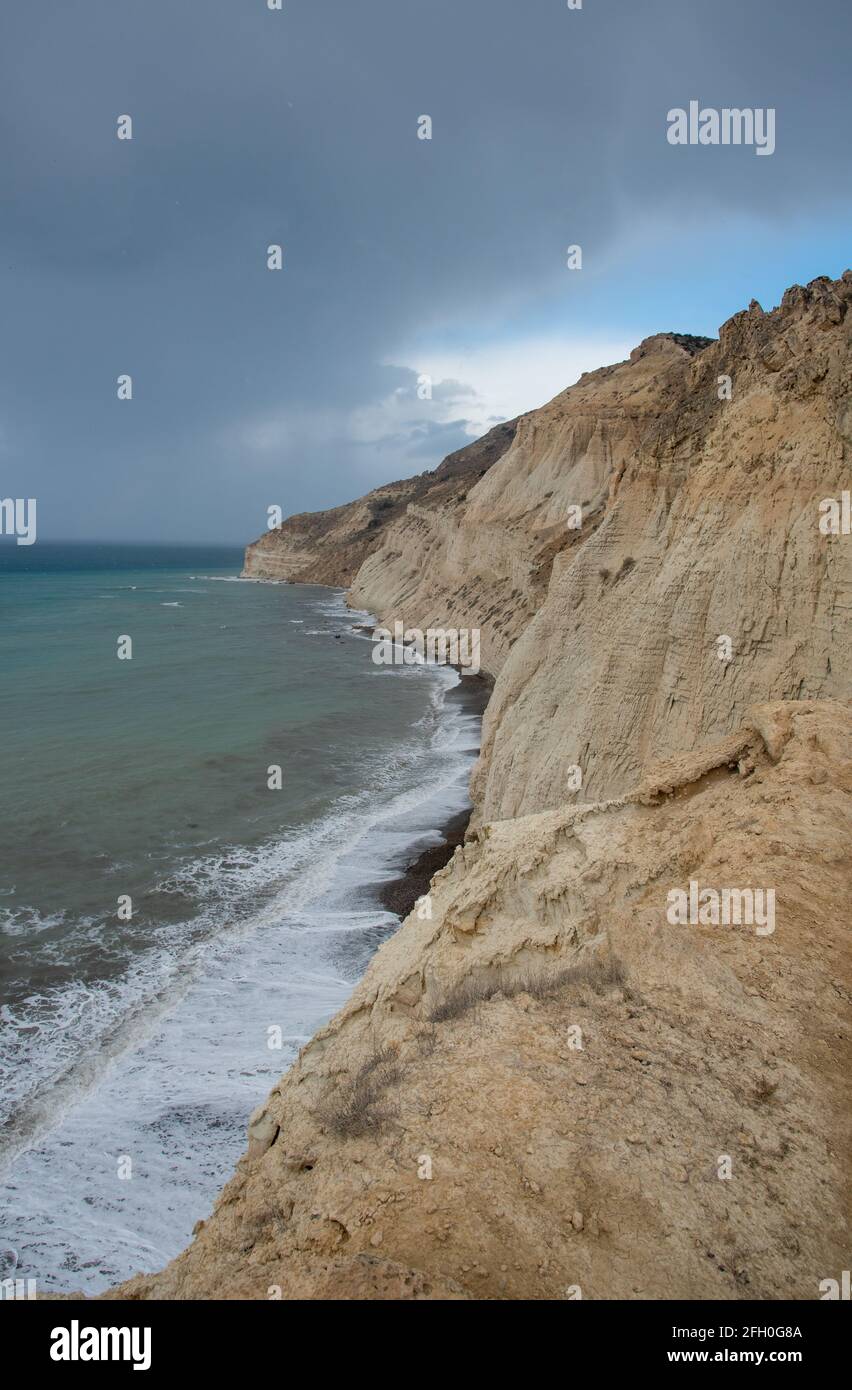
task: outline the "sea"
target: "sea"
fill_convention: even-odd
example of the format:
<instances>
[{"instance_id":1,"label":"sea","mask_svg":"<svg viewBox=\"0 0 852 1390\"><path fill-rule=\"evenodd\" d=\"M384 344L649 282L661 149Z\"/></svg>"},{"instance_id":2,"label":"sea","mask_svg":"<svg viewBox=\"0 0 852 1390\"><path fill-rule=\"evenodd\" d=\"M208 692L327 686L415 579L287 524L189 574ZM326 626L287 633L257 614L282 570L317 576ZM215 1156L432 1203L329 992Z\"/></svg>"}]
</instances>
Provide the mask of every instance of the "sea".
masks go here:
<instances>
[{"instance_id":1,"label":"sea","mask_svg":"<svg viewBox=\"0 0 852 1390\"><path fill-rule=\"evenodd\" d=\"M458 695L458 674L433 664L380 666L372 662L371 616L347 609L342 590L241 580L242 551L227 547L48 544L22 547L2 542L0 555L0 1277L32 1279L43 1292L98 1292L136 1272L158 1270L184 1247L245 1149L247 1118L313 1033L343 1004L378 946L399 924L379 903L378 890L420 851L440 842L439 827L468 806L467 782L479 746L479 718Z\"/></svg>"}]
</instances>

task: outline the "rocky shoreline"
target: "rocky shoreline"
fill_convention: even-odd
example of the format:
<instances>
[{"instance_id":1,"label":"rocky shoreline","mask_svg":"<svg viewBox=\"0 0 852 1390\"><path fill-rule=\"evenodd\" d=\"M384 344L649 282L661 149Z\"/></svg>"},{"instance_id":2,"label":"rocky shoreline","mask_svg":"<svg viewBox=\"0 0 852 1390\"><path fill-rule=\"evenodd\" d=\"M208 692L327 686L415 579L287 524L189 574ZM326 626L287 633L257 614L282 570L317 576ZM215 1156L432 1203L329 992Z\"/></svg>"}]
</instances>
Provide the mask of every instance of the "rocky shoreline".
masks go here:
<instances>
[{"instance_id":1,"label":"rocky shoreline","mask_svg":"<svg viewBox=\"0 0 852 1390\"><path fill-rule=\"evenodd\" d=\"M438 831L441 836L441 843L425 850L405 866L399 877L381 886L377 895L383 907L403 919L413 910L418 900L428 892L432 876L449 863L457 847L463 844L471 818L472 808L461 812L450 818Z\"/></svg>"},{"instance_id":2,"label":"rocky shoreline","mask_svg":"<svg viewBox=\"0 0 852 1390\"><path fill-rule=\"evenodd\" d=\"M404 865L398 877L380 885L375 892L382 907L403 919L413 910L418 899L428 892L432 877L449 863L458 847L463 844L471 821L473 807L454 814L435 829L442 839L439 844L427 848ZM487 678L479 676L463 676L458 684L449 690L445 698L448 705L456 704L481 721L493 687Z\"/></svg>"},{"instance_id":3,"label":"rocky shoreline","mask_svg":"<svg viewBox=\"0 0 852 1390\"><path fill-rule=\"evenodd\" d=\"M418 899L427 894L432 877L449 863L457 847L463 844L472 818L473 806L469 805L466 809L455 813L434 828L440 839L440 843L425 849L402 866L397 876L377 886L374 894L380 906L397 916L401 921L413 910ZM448 690L444 698L448 706L456 705L481 722L493 688L493 683L487 675L464 675L460 672L460 682ZM354 624L354 630L370 635L376 631L376 625L369 623Z\"/></svg>"}]
</instances>

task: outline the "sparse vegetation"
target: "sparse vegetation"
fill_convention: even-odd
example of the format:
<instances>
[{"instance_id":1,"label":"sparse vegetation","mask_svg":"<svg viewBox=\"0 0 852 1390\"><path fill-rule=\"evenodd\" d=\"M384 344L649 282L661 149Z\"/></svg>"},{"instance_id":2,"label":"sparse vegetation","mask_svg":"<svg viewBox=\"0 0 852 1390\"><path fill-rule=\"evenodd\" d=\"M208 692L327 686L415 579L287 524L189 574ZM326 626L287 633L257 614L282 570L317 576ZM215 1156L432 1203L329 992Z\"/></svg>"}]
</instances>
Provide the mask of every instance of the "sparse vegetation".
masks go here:
<instances>
[{"instance_id":1,"label":"sparse vegetation","mask_svg":"<svg viewBox=\"0 0 852 1390\"><path fill-rule=\"evenodd\" d=\"M626 973L621 961L613 957L594 956L588 960L555 972L541 971L524 973L507 979L502 971L488 976L469 976L458 982L431 1011L429 1017L431 1022L443 1022L460 1017L470 1009L498 994L508 998L525 993L536 999L543 999L553 997L572 987L579 988L586 987L599 995L607 989L625 985Z\"/></svg>"},{"instance_id":2,"label":"sparse vegetation","mask_svg":"<svg viewBox=\"0 0 852 1390\"><path fill-rule=\"evenodd\" d=\"M325 1125L339 1137L355 1137L380 1130L397 1112L397 1107L384 1103L383 1098L388 1088L399 1079L400 1071L393 1049L385 1048L376 1051L361 1066L321 1117Z\"/></svg>"},{"instance_id":3,"label":"sparse vegetation","mask_svg":"<svg viewBox=\"0 0 852 1390\"><path fill-rule=\"evenodd\" d=\"M468 977L454 985L440 1002L430 1012L429 1017L431 1022L444 1022L461 1016L470 1009L500 990L500 985L488 982L484 979Z\"/></svg>"},{"instance_id":4,"label":"sparse vegetation","mask_svg":"<svg viewBox=\"0 0 852 1390\"><path fill-rule=\"evenodd\" d=\"M767 1076L761 1075L755 1086L754 1093L754 1099L756 1104L765 1104L773 1097L778 1088L778 1082L771 1082Z\"/></svg>"}]
</instances>

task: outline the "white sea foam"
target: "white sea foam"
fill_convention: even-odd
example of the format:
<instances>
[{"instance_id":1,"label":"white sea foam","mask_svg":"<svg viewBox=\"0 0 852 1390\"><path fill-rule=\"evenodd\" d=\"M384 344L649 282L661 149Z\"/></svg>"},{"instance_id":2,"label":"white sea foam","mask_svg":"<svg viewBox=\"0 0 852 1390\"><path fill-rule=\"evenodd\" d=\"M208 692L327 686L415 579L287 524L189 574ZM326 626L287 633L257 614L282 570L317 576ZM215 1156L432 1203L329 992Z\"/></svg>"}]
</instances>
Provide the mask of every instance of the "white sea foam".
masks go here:
<instances>
[{"instance_id":1,"label":"white sea foam","mask_svg":"<svg viewBox=\"0 0 852 1390\"><path fill-rule=\"evenodd\" d=\"M289 581L243 576L190 575L189 579L210 582L264 584L276 584L285 583Z\"/></svg>"},{"instance_id":2,"label":"white sea foam","mask_svg":"<svg viewBox=\"0 0 852 1390\"><path fill-rule=\"evenodd\" d=\"M49 914L43 914L30 905L21 905L15 908L0 908L0 932L10 936L30 937L60 925L65 920L65 914L61 912Z\"/></svg>"},{"instance_id":3,"label":"white sea foam","mask_svg":"<svg viewBox=\"0 0 852 1390\"><path fill-rule=\"evenodd\" d=\"M202 911L193 923L163 927L154 946L137 956L118 978L28 999L25 1018L0 1017L0 1058L8 1056L4 1043L14 1043L19 1064L6 1079L17 1085L16 1138L5 1157L15 1155L0 1181L0 1229L20 1255L22 1277L38 1277L44 1289L97 1291L137 1270L158 1268L182 1248L244 1148L246 1117L307 1040L344 1001L375 946L397 923L366 897L363 884L392 878L397 863L419 846L437 842L434 826L466 805L466 781L478 742L478 721L443 699L459 677L438 667L430 675L430 707L419 723L428 738L389 749L387 788L342 798L324 819L257 850L240 848L199 857L159 887L189 892ZM328 617L353 616L338 597L316 605ZM132 1179L117 1177L122 1154L132 1158ZM268 1029L281 1028L283 1047L269 1050Z\"/></svg>"}]
</instances>

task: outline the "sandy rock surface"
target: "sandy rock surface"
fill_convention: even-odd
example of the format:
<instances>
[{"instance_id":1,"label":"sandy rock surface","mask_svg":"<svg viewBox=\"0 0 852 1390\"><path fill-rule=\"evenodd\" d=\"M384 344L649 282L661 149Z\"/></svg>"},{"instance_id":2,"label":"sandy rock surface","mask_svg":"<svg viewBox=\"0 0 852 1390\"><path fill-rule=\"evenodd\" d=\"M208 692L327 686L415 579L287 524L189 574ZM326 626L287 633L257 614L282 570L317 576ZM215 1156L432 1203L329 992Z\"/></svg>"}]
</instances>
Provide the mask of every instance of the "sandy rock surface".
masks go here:
<instances>
[{"instance_id":1,"label":"sandy rock surface","mask_svg":"<svg viewBox=\"0 0 852 1390\"><path fill-rule=\"evenodd\" d=\"M433 882L433 920L410 919L380 950L347 1006L306 1048L251 1124L249 1153L190 1248L161 1274L129 1281L117 1296L185 1298L569 1298L712 1298L811 1298L848 1256L849 928L852 712L837 702L800 702L757 708L743 729L709 753L656 768L634 793L616 800L493 823L475 834ZM667 895L694 880L703 888L775 888L774 932L762 936L753 925L670 925Z\"/></svg>"}]
</instances>

